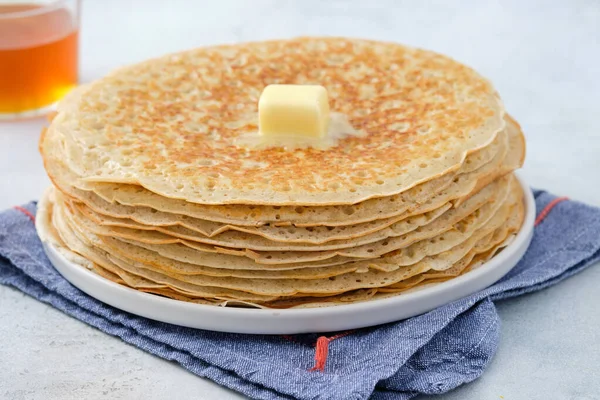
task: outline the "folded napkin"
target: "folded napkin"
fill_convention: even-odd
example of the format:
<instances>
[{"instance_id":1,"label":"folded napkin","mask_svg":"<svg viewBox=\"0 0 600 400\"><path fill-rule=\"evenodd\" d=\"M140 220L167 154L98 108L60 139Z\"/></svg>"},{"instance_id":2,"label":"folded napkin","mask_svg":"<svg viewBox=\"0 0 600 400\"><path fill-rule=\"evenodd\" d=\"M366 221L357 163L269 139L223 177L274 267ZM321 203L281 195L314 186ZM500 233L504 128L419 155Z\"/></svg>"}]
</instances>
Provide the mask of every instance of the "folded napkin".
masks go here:
<instances>
[{"instance_id":1,"label":"folded napkin","mask_svg":"<svg viewBox=\"0 0 600 400\"><path fill-rule=\"evenodd\" d=\"M600 210L577 202L565 201L538 190L535 194L538 214L533 242L521 262L503 279L485 290L422 315L399 322L348 332L319 335L278 336L230 334L184 328L135 316L106 305L88 296L69 284L52 266L44 253L32 222L36 209L35 202L0 213L0 283L12 286L88 324L162 358L176 361L189 371L257 399L367 399L408 399L420 394L443 393L480 376L494 354L499 342L499 318L494 305L495 301L542 289L572 275L600 259Z\"/></svg>"}]
</instances>

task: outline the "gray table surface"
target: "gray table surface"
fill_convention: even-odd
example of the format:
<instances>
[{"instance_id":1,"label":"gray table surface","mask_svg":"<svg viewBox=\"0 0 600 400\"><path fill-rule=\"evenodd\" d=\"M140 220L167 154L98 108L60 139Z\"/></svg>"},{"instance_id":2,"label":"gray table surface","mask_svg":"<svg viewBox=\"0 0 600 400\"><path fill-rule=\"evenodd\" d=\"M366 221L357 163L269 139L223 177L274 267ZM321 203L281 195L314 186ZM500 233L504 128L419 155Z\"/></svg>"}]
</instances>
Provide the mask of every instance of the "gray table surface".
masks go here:
<instances>
[{"instance_id":1,"label":"gray table surface","mask_svg":"<svg viewBox=\"0 0 600 400\"><path fill-rule=\"evenodd\" d=\"M599 206L600 106L600 2L592 0L556 1L320 1L316 0L290 1L160 1L156 0L116 1L87 0L83 7L81 62L82 82L97 78L116 66L175 51L207 44L318 34L361 37L401 42L442 52L472 66L494 82L507 107L523 126L527 137L528 155L523 174L530 184ZM163 361L83 324L12 289L0 286L0 399L163 399L172 398L235 399L242 397L185 371L174 363ZM482 378L436 399L600 399L600 313L597 306L600 302L600 268L595 266L568 280L541 292L497 304L503 321L501 342L497 355ZM36 120L14 123L0 123L0 209L36 199L48 183L37 152L37 138L44 121Z\"/></svg>"}]
</instances>

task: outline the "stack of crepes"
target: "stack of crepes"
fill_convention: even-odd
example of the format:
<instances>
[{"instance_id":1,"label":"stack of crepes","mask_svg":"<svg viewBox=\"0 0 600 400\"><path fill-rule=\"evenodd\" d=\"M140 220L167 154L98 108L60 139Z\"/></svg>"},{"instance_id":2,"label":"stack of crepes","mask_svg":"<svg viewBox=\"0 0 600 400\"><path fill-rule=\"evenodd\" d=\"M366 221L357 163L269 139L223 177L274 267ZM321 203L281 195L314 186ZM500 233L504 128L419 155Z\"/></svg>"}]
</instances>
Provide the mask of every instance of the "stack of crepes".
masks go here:
<instances>
[{"instance_id":1,"label":"stack of crepes","mask_svg":"<svg viewBox=\"0 0 600 400\"><path fill-rule=\"evenodd\" d=\"M126 67L77 90L64 100L39 143L45 166L53 184L39 204L37 224L41 238L51 242L71 260L112 281L156 295L205 304L275 308L328 306L392 296L456 277L482 264L510 242L522 225L524 209L522 188L511 172L522 165L526 146L519 125L505 113L502 103L490 83L468 67L441 55L396 44L340 38L302 38L197 49ZM362 135L343 138L328 148L254 147L237 143L238 137L257 131L257 102L262 89L271 83L320 84L328 89L332 110L343 114Z\"/></svg>"}]
</instances>

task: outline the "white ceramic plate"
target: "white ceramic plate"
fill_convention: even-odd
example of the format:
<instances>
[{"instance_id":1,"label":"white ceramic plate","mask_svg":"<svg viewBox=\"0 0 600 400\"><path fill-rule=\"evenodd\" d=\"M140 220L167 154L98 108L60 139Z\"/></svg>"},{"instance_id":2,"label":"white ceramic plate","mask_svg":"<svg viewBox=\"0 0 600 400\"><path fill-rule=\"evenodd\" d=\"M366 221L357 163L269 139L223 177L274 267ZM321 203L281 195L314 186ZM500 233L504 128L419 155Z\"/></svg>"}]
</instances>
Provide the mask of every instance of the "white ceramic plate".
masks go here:
<instances>
[{"instance_id":1,"label":"white ceramic plate","mask_svg":"<svg viewBox=\"0 0 600 400\"><path fill-rule=\"evenodd\" d=\"M366 327L408 318L423 313L481 290L496 282L514 267L526 251L532 238L535 215L535 203L530 188L519 178L525 193L526 213L524 224L513 242L501 252L479 268L451 280L390 298L324 308L275 310L232 308L195 304L161 297L137 291L112 282L84 268L69 261L49 243L44 243L46 254L59 272L72 284L89 295L116 308L141 316L160 321L183 326L224 332L258 334L289 334L336 331Z\"/></svg>"}]
</instances>

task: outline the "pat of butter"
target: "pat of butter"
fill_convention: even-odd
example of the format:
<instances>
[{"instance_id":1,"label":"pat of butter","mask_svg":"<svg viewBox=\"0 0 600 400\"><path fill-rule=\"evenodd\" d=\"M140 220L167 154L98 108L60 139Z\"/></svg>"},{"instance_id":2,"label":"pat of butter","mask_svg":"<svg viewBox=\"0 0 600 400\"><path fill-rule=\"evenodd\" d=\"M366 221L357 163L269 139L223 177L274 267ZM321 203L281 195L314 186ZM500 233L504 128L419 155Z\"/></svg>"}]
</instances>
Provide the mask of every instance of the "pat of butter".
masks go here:
<instances>
[{"instance_id":1,"label":"pat of butter","mask_svg":"<svg viewBox=\"0 0 600 400\"><path fill-rule=\"evenodd\" d=\"M259 131L262 136L289 136L319 138L323 138L329 129L330 113L327 90L323 86L317 85L293 85L269 85L263 91L259 100Z\"/></svg>"}]
</instances>

